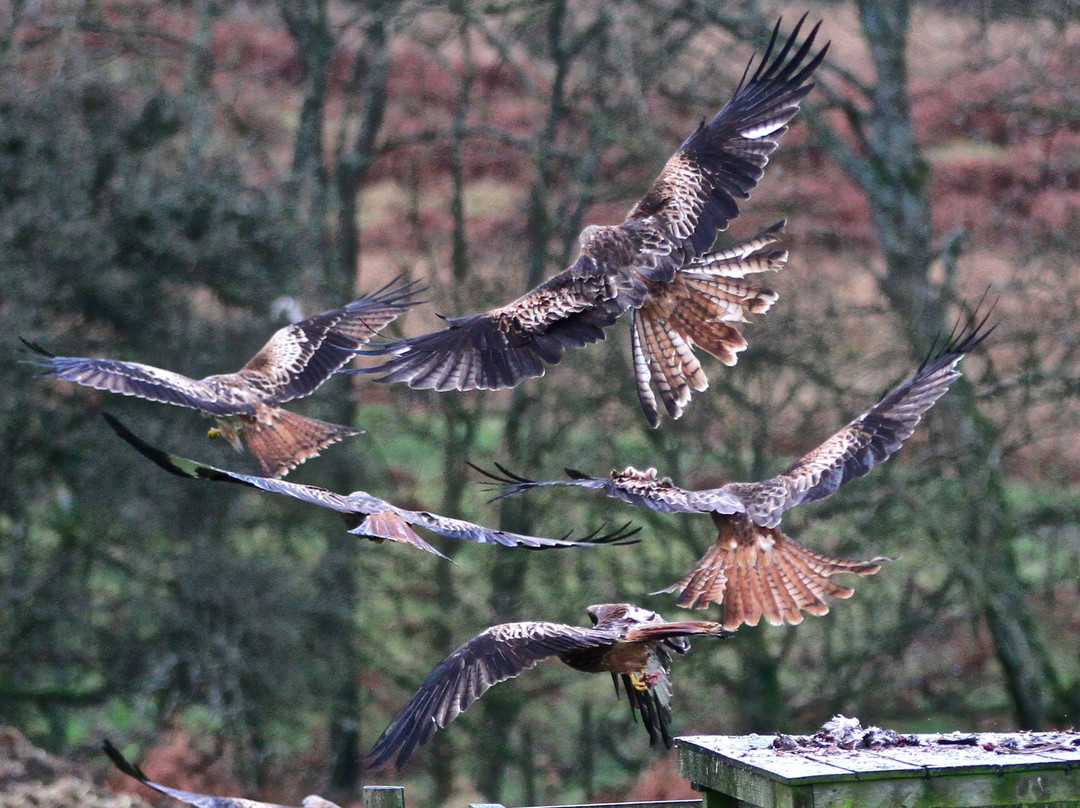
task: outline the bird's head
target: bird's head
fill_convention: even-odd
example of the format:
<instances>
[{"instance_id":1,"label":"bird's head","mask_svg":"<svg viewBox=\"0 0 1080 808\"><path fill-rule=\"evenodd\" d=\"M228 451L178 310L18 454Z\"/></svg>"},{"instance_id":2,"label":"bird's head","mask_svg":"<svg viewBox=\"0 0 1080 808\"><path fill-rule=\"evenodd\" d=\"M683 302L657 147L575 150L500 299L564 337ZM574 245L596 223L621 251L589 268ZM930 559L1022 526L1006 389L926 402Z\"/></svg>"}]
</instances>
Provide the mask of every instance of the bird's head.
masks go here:
<instances>
[{"instance_id":1,"label":"bird's head","mask_svg":"<svg viewBox=\"0 0 1080 808\"><path fill-rule=\"evenodd\" d=\"M652 488L659 486L672 487L674 483L670 477L666 476L661 477L654 466L644 470L639 470L632 466L620 471L611 471L611 478L621 486L631 486L640 485Z\"/></svg>"},{"instance_id":2,"label":"bird's head","mask_svg":"<svg viewBox=\"0 0 1080 808\"><path fill-rule=\"evenodd\" d=\"M619 620L624 620L636 623L663 622L663 618L655 612L629 603L607 603L590 605L586 610L594 625Z\"/></svg>"}]
</instances>

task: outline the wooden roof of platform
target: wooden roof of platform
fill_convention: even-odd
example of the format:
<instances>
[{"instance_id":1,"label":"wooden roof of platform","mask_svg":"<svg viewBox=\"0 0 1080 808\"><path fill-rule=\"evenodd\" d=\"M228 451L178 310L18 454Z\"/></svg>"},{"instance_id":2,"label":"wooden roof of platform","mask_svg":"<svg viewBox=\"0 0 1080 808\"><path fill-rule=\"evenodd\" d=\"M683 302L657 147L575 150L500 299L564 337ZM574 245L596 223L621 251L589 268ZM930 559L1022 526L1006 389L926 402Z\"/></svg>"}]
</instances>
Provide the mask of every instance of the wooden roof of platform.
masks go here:
<instances>
[{"instance_id":1,"label":"wooden roof of platform","mask_svg":"<svg viewBox=\"0 0 1080 808\"><path fill-rule=\"evenodd\" d=\"M741 805L783 808L898 808L964 808L1031 805L1080 806L1080 732L1030 733L1026 732L901 736L904 742L870 748L845 748L787 736L695 736L678 738L680 773L706 793L706 808Z\"/></svg>"}]
</instances>

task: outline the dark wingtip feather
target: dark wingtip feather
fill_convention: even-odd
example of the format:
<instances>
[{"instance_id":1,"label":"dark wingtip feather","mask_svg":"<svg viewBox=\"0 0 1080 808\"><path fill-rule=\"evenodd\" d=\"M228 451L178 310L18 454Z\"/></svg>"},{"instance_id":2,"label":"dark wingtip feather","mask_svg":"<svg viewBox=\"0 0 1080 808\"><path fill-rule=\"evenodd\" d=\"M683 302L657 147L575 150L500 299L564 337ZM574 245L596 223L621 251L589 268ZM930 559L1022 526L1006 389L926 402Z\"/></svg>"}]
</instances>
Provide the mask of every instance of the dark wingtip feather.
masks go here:
<instances>
[{"instance_id":1,"label":"dark wingtip feather","mask_svg":"<svg viewBox=\"0 0 1080 808\"><path fill-rule=\"evenodd\" d=\"M526 477L517 474L511 471L504 465L496 461L495 464L497 468L505 477L507 481L530 484L535 483L536 481Z\"/></svg>"},{"instance_id":2,"label":"dark wingtip feather","mask_svg":"<svg viewBox=\"0 0 1080 808\"><path fill-rule=\"evenodd\" d=\"M579 547L610 546L620 546L638 544L641 540L634 537L641 531L641 527L631 527L633 523L629 521L618 527L602 533L605 526L601 525L580 538L574 538L573 531L569 531L556 538L561 541L571 542L564 545L545 545L539 546L517 545L521 549L539 551L558 550Z\"/></svg>"},{"instance_id":3,"label":"dark wingtip feather","mask_svg":"<svg viewBox=\"0 0 1080 808\"><path fill-rule=\"evenodd\" d=\"M102 746L103 750L121 772L133 778L145 783L149 779L143 772L141 768L127 760L113 744L108 739L104 739Z\"/></svg>"},{"instance_id":4,"label":"dark wingtip feather","mask_svg":"<svg viewBox=\"0 0 1080 808\"><path fill-rule=\"evenodd\" d=\"M641 532L641 527L631 527L633 523L628 521L619 527L607 533L598 535L603 526L599 527L583 538L576 541L593 545L623 545L640 543L640 539L631 538Z\"/></svg>"},{"instance_id":5,"label":"dark wingtip feather","mask_svg":"<svg viewBox=\"0 0 1080 808\"><path fill-rule=\"evenodd\" d=\"M18 338L25 347L38 355L48 358L55 358L55 354L42 347L40 344L19 336Z\"/></svg>"},{"instance_id":6,"label":"dark wingtip feather","mask_svg":"<svg viewBox=\"0 0 1080 808\"><path fill-rule=\"evenodd\" d=\"M108 412L102 412L102 417L117 435L158 466L171 474L189 479L203 479L233 483L253 488L252 483L231 473L192 460L168 453L149 444L134 434L122 423Z\"/></svg>"},{"instance_id":7,"label":"dark wingtip feather","mask_svg":"<svg viewBox=\"0 0 1080 808\"><path fill-rule=\"evenodd\" d=\"M467 465L491 481L479 481L480 484L490 491L498 491L497 495L491 498L488 502L495 502L521 493L527 489L536 485L535 481L517 474L511 471L499 462L494 461L498 474L466 460Z\"/></svg>"},{"instance_id":8,"label":"dark wingtip feather","mask_svg":"<svg viewBox=\"0 0 1080 808\"><path fill-rule=\"evenodd\" d=\"M421 284L420 280L403 281L403 276L398 275L378 289L362 296L357 301L369 302L404 307L410 307L425 302L420 300L410 299L414 296L428 291L429 287Z\"/></svg>"},{"instance_id":9,"label":"dark wingtip feather","mask_svg":"<svg viewBox=\"0 0 1080 808\"><path fill-rule=\"evenodd\" d=\"M1001 321L989 322L998 302L996 298L983 313L985 292L983 298L968 315L960 315L946 338L938 334L920 367L920 372L941 361L948 361L957 356L963 356L975 350L999 325Z\"/></svg>"},{"instance_id":10,"label":"dark wingtip feather","mask_svg":"<svg viewBox=\"0 0 1080 808\"><path fill-rule=\"evenodd\" d=\"M130 431L127 427L111 414L103 411L101 416L116 434L157 465L169 473L186 478L191 478L197 476L186 471L174 462L171 455L147 443Z\"/></svg>"}]
</instances>

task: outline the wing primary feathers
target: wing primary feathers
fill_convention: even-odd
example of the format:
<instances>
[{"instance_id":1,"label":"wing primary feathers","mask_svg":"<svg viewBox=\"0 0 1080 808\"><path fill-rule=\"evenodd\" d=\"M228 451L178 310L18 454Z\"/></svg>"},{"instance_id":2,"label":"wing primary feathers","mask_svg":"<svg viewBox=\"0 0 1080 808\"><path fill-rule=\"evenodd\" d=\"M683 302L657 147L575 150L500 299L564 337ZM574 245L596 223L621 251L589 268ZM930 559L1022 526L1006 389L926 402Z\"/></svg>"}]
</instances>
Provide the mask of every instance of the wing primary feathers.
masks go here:
<instances>
[{"instance_id":1,"label":"wing primary feathers","mask_svg":"<svg viewBox=\"0 0 1080 808\"><path fill-rule=\"evenodd\" d=\"M121 422L108 412L102 411L102 417L115 433L151 461L170 474L190 479L206 479L246 485L250 484L211 467L168 453L149 444L134 434Z\"/></svg>"},{"instance_id":2,"label":"wing primary feathers","mask_svg":"<svg viewBox=\"0 0 1080 808\"><path fill-rule=\"evenodd\" d=\"M493 502L520 494L532 488L567 485L591 488L599 488L607 486L610 481L590 476L567 468L568 480L535 481L514 473L496 461L495 465L501 474L497 474L470 463L470 466L493 482L480 481L481 485L497 493L488 501Z\"/></svg>"},{"instance_id":3,"label":"wing primary feathers","mask_svg":"<svg viewBox=\"0 0 1080 808\"><path fill-rule=\"evenodd\" d=\"M828 42L820 51L797 75L792 75L806 57L812 47L820 28L821 22L816 23L809 33L796 54L787 62L787 57L799 34L808 15L808 11L801 16L776 57L770 63L770 55L779 37L783 17L778 19L767 47L749 84L768 81L788 83L799 86L819 65L830 47Z\"/></svg>"},{"instance_id":4,"label":"wing primary feathers","mask_svg":"<svg viewBox=\"0 0 1080 808\"><path fill-rule=\"evenodd\" d=\"M501 476L485 469L469 461L466 461L467 465L483 475L499 483L506 483L510 482L519 483L534 483L535 481L517 474L511 471L496 460L495 465L501 474Z\"/></svg>"},{"instance_id":5,"label":"wing primary feathers","mask_svg":"<svg viewBox=\"0 0 1080 808\"><path fill-rule=\"evenodd\" d=\"M574 541L578 543L593 545L622 545L639 543L641 539L632 539L642 530L640 526L632 527L633 522L627 521L617 528L606 533L600 533L604 526L596 529L582 538ZM572 534L568 533L567 537Z\"/></svg>"},{"instance_id":6,"label":"wing primary feathers","mask_svg":"<svg viewBox=\"0 0 1080 808\"><path fill-rule=\"evenodd\" d=\"M999 321L987 326L997 304L996 299L980 317L980 310L983 305L981 301L968 317L960 316L947 337L937 336L919 368L920 373L935 362L951 360L953 356L962 357L976 349L998 326ZM938 346L943 343L939 351Z\"/></svg>"},{"instance_id":7,"label":"wing primary feathers","mask_svg":"<svg viewBox=\"0 0 1080 808\"><path fill-rule=\"evenodd\" d=\"M427 302L413 299L414 296L428 291L429 287L422 285L420 280L416 279L402 283L403 276L398 275L375 291L362 295L356 302L362 301L390 306L397 306L408 307Z\"/></svg>"},{"instance_id":8,"label":"wing primary feathers","mask_svg":"<svg viewBox=\"0 0 1080 808\"><path fill-rule=\"evenodd\" d=\"M18 338L27 349L40 356L50 359L56 357L55 354L47 350L37 343L20 336ZM24 360L31 364L42 366L49 366L50 363L37 360Z\"/></svg>"},{"instance_id":9,"label":"wing primary feathers","mask_svg":"<svg viewBox=\"0 0 1080 808\"><path fill-rule=\"evenodd\" d=\"M118 749L113 745L109 739L105 739L102 746L103 750L121 772L144 783L148 781L149 779L137 764L132 763L126 759Z\"/></svg>"},{"instance_id":10,"label":"wing primary feathers","mask_svg":"<svg viewBox=\"0 0 1080 808\"><path fill-rule=\"evenodd\" d=\"M490 492L498 492L487 501L494 502L520 494L529 489L541 485L541 483L514 473L497 461L494 461L499 474L483 468L469 461L466 461L469 466L492 482L480 481L480 485Z\"/></svg>"},{"instance_id":11,"label":"wing primary feathers","mask_svg":"<svg viewBox=\"0 0 1080 808\"><path fill-rule=\"evenodd\" d=\"M116 434L131 445L142 454L161 468L171 474L186 478L191 478L195 475L185 470L173 462L171 455L147 443L137 436L109 412L103 411L101 416Z\"/></svg>"},{"instance_id":12,"label":"wing primary feathers","mask_svg":"<svg viewBox=\"0 0 1080 808\"><path fill-rule=\"evenodd\" d=\"M102 745L103 750L122 773L140 782L145 786L171 798L199 808L289 808L276 803L269 803L237 797L223 797L172 788L150 780L143 772L139 766L127 760L109 740L105 739ZM316 795L308 795L303 801L304 808L340 808L337 804Z\"/></svg>"},{"instance_id":13,"label":"wing primary feathers","mask_svg":"<svg viewBox=\"0 0 1080 808\"><path fill-rule=\"evenodd\" d=\"M394 717L374 745L360 760L366 768L378 768L392 762L397 769L403 766L414 750L428 742L439 728L444 727L465 711L492 686L521 674L543 660L566 652L603 646L618 640L618 632L609 630L540 622L498 624L485 630L454 651L433 669L416 693Z\"/></svg>"}]
</instances>

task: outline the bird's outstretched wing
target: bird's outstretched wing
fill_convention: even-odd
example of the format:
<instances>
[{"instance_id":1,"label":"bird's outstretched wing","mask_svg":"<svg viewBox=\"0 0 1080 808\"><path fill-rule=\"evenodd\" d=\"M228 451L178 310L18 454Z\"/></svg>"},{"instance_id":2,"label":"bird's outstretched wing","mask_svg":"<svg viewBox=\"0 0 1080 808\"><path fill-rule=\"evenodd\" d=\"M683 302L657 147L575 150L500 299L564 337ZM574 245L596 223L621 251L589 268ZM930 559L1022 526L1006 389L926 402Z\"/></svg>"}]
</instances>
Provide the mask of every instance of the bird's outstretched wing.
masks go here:
<instances>
[{"instance_id":1,"label":"bird's outstretched wing","mask_svg":"<svg viewBox=\"0 0 1080 808\"><path fill-rule=\"evenodd\" d=\"M198 808L290 808L279 804L263 802L241 798L224 797L209 795L172 788L152 781L143 773L140 767L128 761L107 738L103 743L103 750L121 772L148 787L170 797ZM336 804L317 796L309 796L303 802L304 808L339 808Z\"/></svg>"},{"instance_id":2,"label":"bird's outstretched wing","mask_svg":"<svg viewBox=\"0 0 1080 808\"><path fill-rule=\"evenodd\" d=\"M809 80L828 52L829 43L810 56L821 22L815 24L801 44L796 44L806 18L804 14L776 53L782 19L778 20L768 45L754 73L744 77L732 98L708 123L702 123L669 160L648 192L634 207L627 218L652 222L660 231L679 244L687 258L703 254L739 212L738 200L746 200L764 174L764 169L791 119L797 114L800 102L814 86Z\"/></svg>"},{"instance_id":3,"label":"bird's outstretched wing","mask_svg":"<svg viewBox=\"0 0 1080 808\"><path fill-rule=\"evenodd\" d=\"M278 330L255 356L238 372L193 379L182 374L140 363L108 359L55 356L31 342L23 341L41 357L33 362L44 368L41 375L54 377L96 389L194 409L216 416L255 415L257 403L275 404L310 394L346 362L355 356L357 349L412 304L408 297L420 291L413 282L400 284L396 281L345 306L319 314Z\"/></svg>"},{"instance_id":4,"label":"bird's outstretched wing","mask_svg":"<svg viewBox=\"0 0 1080 808\"><path fill-rule=\"evenodd\" d=\"M198 410L214 416L251 415L255 412L255 402L233 396L216 383L193 379L182 374L140 363L109 359L57 356L49 353L31 343L27 343L43 357L31 362L43 368L39 375L53 377L95 389Z\"/></svg>"},{"instance_id":5,"label":"bird's outstretched wing","mask_svg":"<svg viewBox=\"0 0 1080 808\"><path fill-rule=\"evenodd\" d=\"M447 318L447 327L424 335L395 341L369 349L366 354L391 354L391 358L374 367L341 371L345 373L384 373L376 380L384 383L405 382L414 388L440 391L481 389L494 390L515 387L524 379L543 376L546 365L558 364L567 348L580 347L605 339L604 329L628 309L640 305L647 295L646 280L631 268L638 254L632 243L638 240L616 227L597 229L587 237L582 233L582 252L574 264L508 304L477 315Z\"/></svg>"},{"instance_id":6,"label":"bird's outstretched wing","mask_svg":"<svg viewBox=\"0 0 1080 808\"><path fill-rule=\"evenodd\" d=\"M492 501L519 494L536 487L575 486L600 490L610 497L661 512L702 513L712 512L724 514L739 513L745 509L740 499L723 489L709 489L698 491L680 488L673 483L670 478L658 476L656 469L638 470L631 467L605 478L592 477L573 469L565 469L568 480L534 481L514 473L499 463L495 463L499 473L492 472L470 463L471 467L493 481L491 487L498 492Z\"/></svg>"},{"instance_id":7,"label":"bird's outstretched wing","mask_svg":"<svg viewBox=\"0 0 1080 808\"><path fill-rule=\"evenodd\" d=\"M981 344L997 325L987 325L992 311L982 316L972 315L964 328L955 331L940 347L932 350L915 374L887 393L872 407L776 477L756 483L731 483L716 490L729 492L746 503L746 513L761 527L776 527L785 511L801 503L819 500L831 494L846 482L861 476L896 452L911 435L922 417L961 375L957 367L962 359Z\"/></svg>"},{"instance_id":8,"label":"bird's outstretched wing","mask_svg":"<svg viewBox=\"0 0 1080 808\"><path fill-rule=\"evenodd\" d=\"M581 252L574 264L509 304L478 315L449 319L446 329L393 342L371 351L391 356L378 366L350 372L381 373L380 382L404 382L413 387L440 390L502 389L544 374L545 366L559 362L567 347L578 347L603 339L605 329L627 310L644 305L652 285L670 283L680 269L702 256L739 211L738 200L746 199L762 177L766 163L811 85L810 78L824 57L827 45L812 55L818 25L797 45L803 23L801 19L785 42L779 46L779 21L758 68L750 75L748 68L733 98L707 123L703 122L668 161L656 180L620 226L586 228L581 237ZM687 398L682 392L675 392L675 401ZM701 333L702 346L710 334Z\"/></svg>"},{"instance_id":9,"label":"bird's outstretched wing","mask_svg":"<svg viewBox=\"0 0 1080 808\"><path fill-rule=\"evenodd\" d=\"M458 540L534 549L606 545L631 543L637 531L628 524L604 533L596 531L578 540L546 538L488 528L469 522L423 511L406 510L361 490L345 495L319 487L224 470L168 453L143 441L108 412L102 415L117 434L158 466L177 476L238 484L288 496L342 513L351 533L375 539L403 542L442 557L447 558L413 531L411 526L419 526L444 537Z\"/></svg>"},{"instance_id":10,"label":"bird's outstretched wing","mask_svg":"<svg viewBox=\"0 0 1080 808\"><path fill-rule=\"evenodd\" d=\"M521 622L496 625L487 629L454 651L433 670L416 693L396 715L373 746L361 759L367 768L376 768L391 762L399 769L416 748L428 742L440 728L445 727L479 698L493 685L517 676L541 660L564 653L610 645L619 639L620 631L608 628L591 628L544 622Z\"/></svg>"},{"instance_id":11,"label":"bird's outstretched wing","mask_svg":"<svg viewBox=\"0 0 1080 808\"><path fill-rule=\"evenodd\" d=\"M334 373L357 354L357 350L416 301L409 298L422 291L417 282L400 283L396 279L378 290L363 296L344 306L318 314L278 330L263 347L239 372L262 393L264 403L280 403L311 394Z\"/></svg>"}]
</instances>

